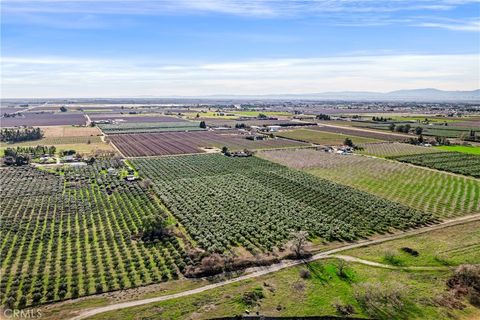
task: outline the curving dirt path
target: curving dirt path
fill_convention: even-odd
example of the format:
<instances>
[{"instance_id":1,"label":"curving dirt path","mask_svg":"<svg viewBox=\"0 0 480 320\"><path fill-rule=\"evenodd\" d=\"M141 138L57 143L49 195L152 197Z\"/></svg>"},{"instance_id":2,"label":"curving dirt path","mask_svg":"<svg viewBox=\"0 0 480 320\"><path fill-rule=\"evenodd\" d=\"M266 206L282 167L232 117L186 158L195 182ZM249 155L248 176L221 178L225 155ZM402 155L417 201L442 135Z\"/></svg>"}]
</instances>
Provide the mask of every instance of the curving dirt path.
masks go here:
<instances>
[{"instance_id":1,"label":"curving dirt path","mask_svg":"<svg viewBox=\"0 0 480 320\"><path fill-rule=\"evenodd\" d=\"M345 261L357 263L369 266L383 268L387 269L400 270L423 271L444 271L452 269L452 267L444 266L395 266L371 261L362 259L356 257L344 255L331 255L326 258L334 258L341 259Z\"/></svg>"},{"instance_id":2,"label":"curving dirt path","mask_svg":"<svg viewBox=\"0 0 480 320\"><path fill-rule=\"evenodd\" d=\"M208 285L198 288L169 295L133 301L129 301L91 309L82 311L70 320L81 320L101 313L158 302L164 301L187 296L199 293L233 283L257 277L271 273L290 267L321 259L333 258L337 258L374 267L386 268L390 269L426 271L441 270L448 270L448 267L426 267L418 266L404 267L392 266L366 260L350 256L340 255L335 254L347 250L376 244L397 239L420 234L464 223L480 220L480 213L474 215L466 216L444 221L438 224L397 234L390 235L377 239L361 241L338 248L318 253L304 260L285 260L269 266L250 268L245 270L246 274L239 277Z\"/></svg>"}]
</instances>

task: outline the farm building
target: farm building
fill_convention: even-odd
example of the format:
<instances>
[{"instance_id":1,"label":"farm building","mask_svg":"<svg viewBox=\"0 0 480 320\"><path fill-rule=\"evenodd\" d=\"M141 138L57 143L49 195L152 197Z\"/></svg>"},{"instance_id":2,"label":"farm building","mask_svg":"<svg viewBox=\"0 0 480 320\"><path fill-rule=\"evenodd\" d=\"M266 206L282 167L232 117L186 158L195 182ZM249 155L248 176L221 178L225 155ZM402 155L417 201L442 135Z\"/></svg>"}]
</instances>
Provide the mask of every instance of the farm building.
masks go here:
<instances>
[{"instance_id":1,"label":"farm building","mask_svg":"<svg viewBox=\"0 0 480 320\"><path fill-rule=\"evenodd\" d=\"M273 125L271 126L267 126L268 130L268 131L273 132L278 132L281 127L282 126Z\"/></svg>"}]
</instances>

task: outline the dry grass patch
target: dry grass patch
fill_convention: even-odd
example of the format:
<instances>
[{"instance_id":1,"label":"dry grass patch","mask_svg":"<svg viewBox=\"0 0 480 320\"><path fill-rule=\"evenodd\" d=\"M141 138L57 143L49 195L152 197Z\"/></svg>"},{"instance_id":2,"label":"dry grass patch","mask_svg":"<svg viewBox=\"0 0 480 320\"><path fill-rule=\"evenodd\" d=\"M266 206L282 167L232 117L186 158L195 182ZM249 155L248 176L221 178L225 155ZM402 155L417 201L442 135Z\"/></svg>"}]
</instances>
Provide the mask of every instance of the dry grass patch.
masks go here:
<instances>
[{"instance_id":1,"label":"dry grass patch","mask_svg":"<svg viewBox=\"0 0 480 320\"><path fill-rule=\"evenodd\" d=\"M101 131L96 127L85 127L63 126L51 126L49 127L43 127L41 128L44 134L44 137L48 138L61 137L70 137L91 136L96 136L101 135Z\"/></svg>"}]
</instances>

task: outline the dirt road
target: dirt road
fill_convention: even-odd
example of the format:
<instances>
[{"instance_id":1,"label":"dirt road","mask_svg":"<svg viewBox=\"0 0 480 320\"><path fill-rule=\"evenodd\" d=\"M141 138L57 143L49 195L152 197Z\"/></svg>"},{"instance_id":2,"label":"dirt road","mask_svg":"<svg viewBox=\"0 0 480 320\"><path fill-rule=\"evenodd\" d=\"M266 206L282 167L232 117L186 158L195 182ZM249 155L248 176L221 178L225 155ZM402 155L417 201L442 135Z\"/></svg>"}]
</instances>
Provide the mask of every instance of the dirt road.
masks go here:
<instances>
[{"instance_id":1,"label":"dirt road","mask_svg":"<svg viewBox=\"0 0 480 320\"><path fill-rule=\"evenodd\" d=\"M366 240L316 254L307 259L301 260L285 260L269 266L250 268L244 271L248 273L242 276L190 290L174 294L151 298L114 304L83 311L79 314L70 320L77 320L84 319L102 313L132 307L188 296L248 279L254 278L281 270L290 267L321 259L332 258L338 258L358 263L361 263L375 267L381 267L393 269L405 269L405 267L395 267L353 257L334 254L347 250L376 244L440 229L459 224L480 220L480 214L474 215L447 220L438 224L420 229L417 229L372 240ZM408 267L412 270L435 270L439 270L435 267Z\"/></svg>"}]
</instances>

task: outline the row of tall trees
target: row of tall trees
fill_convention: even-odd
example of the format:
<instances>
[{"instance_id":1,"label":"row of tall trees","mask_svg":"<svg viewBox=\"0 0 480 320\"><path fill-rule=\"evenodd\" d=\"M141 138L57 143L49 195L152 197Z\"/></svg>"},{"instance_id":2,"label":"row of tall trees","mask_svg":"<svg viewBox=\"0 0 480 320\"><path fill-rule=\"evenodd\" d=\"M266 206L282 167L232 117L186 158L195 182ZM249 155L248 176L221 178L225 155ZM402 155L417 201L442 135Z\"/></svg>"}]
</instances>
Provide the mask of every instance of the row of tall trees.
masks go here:
<instances>
[{"instance_id":1,"label":"row of tall trees","mask_svg":"<svg viewBox=\"0 0 480 320\"><path fill-rule=\"evenodd\" d=\"M43 134L40 128L32 128L14 129L10 129L7 128L0 130L0 141L5 142L13 142L11 143L26 141L37 140L42 138Z\"/></svg>"}]
</instances>

